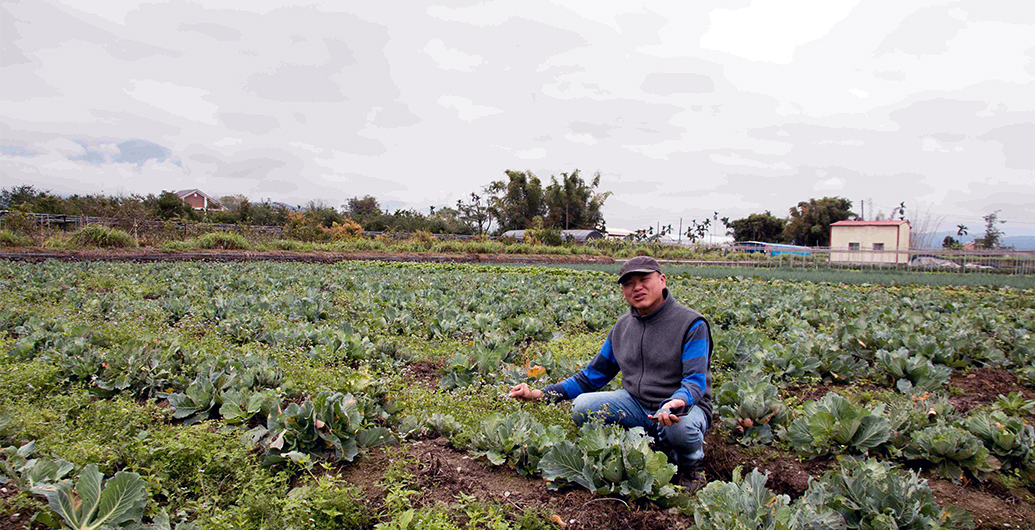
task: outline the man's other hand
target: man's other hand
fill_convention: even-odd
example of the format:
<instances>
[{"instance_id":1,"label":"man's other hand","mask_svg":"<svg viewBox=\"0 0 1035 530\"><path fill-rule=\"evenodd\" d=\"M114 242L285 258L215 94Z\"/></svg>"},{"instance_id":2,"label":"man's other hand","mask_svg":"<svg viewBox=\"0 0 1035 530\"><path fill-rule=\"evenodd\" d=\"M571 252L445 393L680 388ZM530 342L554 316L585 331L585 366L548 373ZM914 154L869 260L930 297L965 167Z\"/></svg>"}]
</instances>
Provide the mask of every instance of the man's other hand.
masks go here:
<instances>
[{"instance_id":1,"label":"man's other hand","mask_svg":"<svg viewBox=\"0 0 1035 530\"><path fill-rule=\"evenodd\" d=\"M684 408L686 404L683 400L677 399L673 399L665 404L657 413L656 415L649 415L648 419L657 422L660 426L667 427L679 422L681 418L671 412L673 409L680 410Z\"/></svg>"},{"instance_id":2,"label":"man's other hand","mask_svg":"<svg viewBox=\"0 0 1035 530\"><path fill-rule=\"evenodd\" d=\"M527 384L523 383L512 387L509 393L509 397L524 401L535 401L541 399L544 393L540 390L530 389Z\"/></svg>"}]
</instances>

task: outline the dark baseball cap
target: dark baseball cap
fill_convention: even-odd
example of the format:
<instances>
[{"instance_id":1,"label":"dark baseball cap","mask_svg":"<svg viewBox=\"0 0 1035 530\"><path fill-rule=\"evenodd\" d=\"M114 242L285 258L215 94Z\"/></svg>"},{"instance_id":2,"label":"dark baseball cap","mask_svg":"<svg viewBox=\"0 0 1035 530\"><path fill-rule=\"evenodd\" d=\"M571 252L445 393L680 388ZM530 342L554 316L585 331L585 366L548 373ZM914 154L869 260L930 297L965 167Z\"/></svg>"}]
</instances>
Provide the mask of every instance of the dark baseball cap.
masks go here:
<instances>
[{"instance_id":1,"label":"dark baseball cap","mask_svg":"<svg viewBox=\"0 0 1035 530\"><path fill-rule=\"evenodd\" d=\"M624 262L620 269L618 282L621 283L631 274L656 272L661 273L661 269L657 260L649 256L636 256Z\"/></svg>"}]
</instances>

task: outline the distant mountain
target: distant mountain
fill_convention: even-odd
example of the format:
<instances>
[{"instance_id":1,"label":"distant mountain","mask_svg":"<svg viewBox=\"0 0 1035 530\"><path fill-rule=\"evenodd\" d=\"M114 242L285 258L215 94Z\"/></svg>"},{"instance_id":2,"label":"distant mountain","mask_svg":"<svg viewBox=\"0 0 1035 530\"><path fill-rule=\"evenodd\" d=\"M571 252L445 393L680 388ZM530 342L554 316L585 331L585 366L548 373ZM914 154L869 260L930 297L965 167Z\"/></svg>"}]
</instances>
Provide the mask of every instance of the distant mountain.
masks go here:
<instances>
[{"instance_id":1,"label":"distant mountain","mask_svg":"<svg viewBox=\"0 0 1035 530\"><path fill-rule=\"evenodd\" d=\"M1012 247L1017 250L1035 250L1035 236L1004 236L1001 241L1001 245ZM940 248L945 237L950 236L964 243L971 242L977 238L983 236L983 232L976 235L966 235L961 237L957 237L955 232L946 231L934 233L930 240L928 247Z\"/></svg>"}]
</instances>

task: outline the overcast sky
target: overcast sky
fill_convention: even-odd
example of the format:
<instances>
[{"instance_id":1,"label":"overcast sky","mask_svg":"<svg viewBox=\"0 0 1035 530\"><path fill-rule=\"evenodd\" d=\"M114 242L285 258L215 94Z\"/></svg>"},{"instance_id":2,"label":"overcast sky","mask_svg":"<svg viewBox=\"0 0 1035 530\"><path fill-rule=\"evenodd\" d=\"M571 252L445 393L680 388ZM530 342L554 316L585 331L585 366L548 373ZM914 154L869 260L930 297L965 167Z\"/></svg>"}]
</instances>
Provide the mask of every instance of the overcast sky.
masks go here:
<instances>
[{"instance_id":1,"label":"overcast sky","mask_svg":"<svg viewBox=\"0 0 1035 530\"><path fill-rule=\"evenodd\" d=\"M900 1L866 0L743 0L646 3L501 1L448 3L308 1L289 8L284 2L3 1L0 13L0 186L30 184L59 193L148 193L196 187L212 195L235 194L301 205L316 198L336 207L350 196L372 194L391 208L450 205L511 169L532 171L543 179L578 168L588 177L599 170L602 190L614 191L603 211L610 227L633 229L719 214L735 218L769 209L782 217L798 200L835 195L866 202L867 217L904 202L945 217L943 231L966 223L974 233L985 213L1001 208L1007 235L1035 235L1035 2L1028 0Z\"/></svg>"}]
</instances>

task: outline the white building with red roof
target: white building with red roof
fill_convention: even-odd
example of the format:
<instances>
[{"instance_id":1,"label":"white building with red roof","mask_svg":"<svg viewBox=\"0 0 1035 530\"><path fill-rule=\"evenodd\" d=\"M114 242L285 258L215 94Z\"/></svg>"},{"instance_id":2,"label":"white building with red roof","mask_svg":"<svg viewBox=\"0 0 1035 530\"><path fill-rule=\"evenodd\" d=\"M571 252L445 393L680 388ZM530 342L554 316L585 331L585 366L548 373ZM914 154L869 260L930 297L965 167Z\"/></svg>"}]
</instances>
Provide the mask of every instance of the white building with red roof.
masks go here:
<instances>
[{"instance_id":1,"label":"white building with red roof","mask_svg":"<svg viewBox=\"0 0 1035 530\"><path fill-rule=\"evenodd\" d=\"M831 224L831 262L868 263L909 263L910 225L907 220L894 220L892 221L839 221Z\"/></svg>"}]
</instances>

